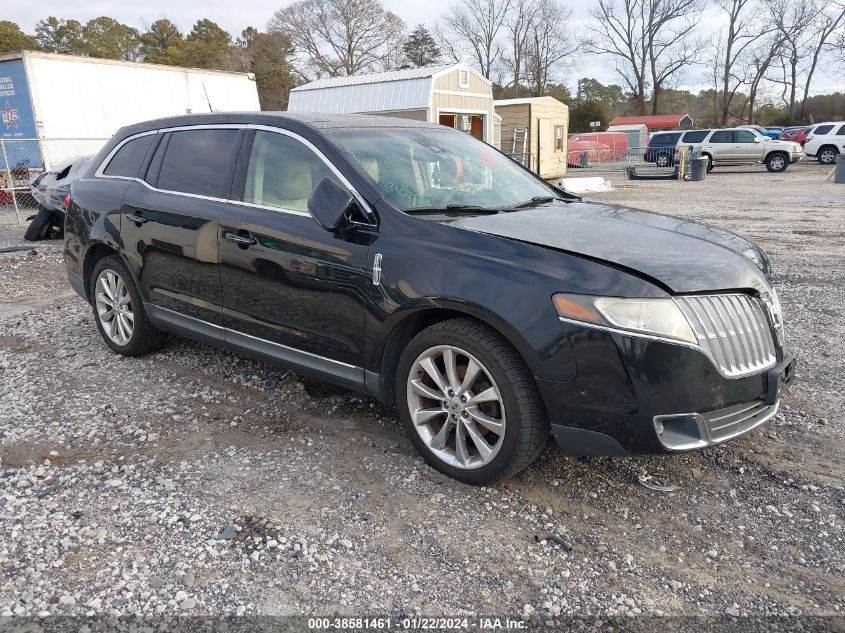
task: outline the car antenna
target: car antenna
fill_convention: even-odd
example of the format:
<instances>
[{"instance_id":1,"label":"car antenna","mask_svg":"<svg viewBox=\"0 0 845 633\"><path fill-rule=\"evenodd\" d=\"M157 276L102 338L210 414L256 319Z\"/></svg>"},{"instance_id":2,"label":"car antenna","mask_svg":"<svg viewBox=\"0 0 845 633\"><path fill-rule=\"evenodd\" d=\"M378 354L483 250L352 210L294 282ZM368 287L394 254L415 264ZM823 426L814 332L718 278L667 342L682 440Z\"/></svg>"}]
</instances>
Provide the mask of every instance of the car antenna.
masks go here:
<instances>
[{"instance_id":1,"label":"car antenna","mask_svg":"<svg viewBox=\"0 0 845 633\"><path fill-rule=\"evenodd\" d=\"M202 85L203 89L209 109L209 112L214 112L206 87L205 83L203 80Z\"/></svg>"}]
</instances>

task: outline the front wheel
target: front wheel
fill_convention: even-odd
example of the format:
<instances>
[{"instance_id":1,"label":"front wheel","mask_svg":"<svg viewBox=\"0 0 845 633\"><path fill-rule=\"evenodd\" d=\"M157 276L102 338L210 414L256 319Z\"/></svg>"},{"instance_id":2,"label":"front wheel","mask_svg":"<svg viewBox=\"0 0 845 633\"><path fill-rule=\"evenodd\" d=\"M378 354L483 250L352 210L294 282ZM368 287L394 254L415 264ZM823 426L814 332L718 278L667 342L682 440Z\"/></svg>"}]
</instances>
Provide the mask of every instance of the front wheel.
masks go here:
<instances>
[{"instance_id":1,"label":"front wheel","mask_svg":"<svg viewBox=\"0 0 845 633\"><path fill-rule=\"evenodd\" d=\"M468 484L484 484L514 475L530 465L542 451L549 436L549 425L532 375L517 352L498 334L484 325L468 319L456 319L436 324L422 331L409 343L400 359L397 375L396 394L401 419L414 446L430 465L441 472Z\"/></svg>"},{"instance_id":2,"label":"front wheel","mask_svg":"<svg viewBox=\"0 0 845 633\"><path fill-rule=\"evenodd\" d=\"M778 173L786 170L789 164L787 157L781 153L773 153L768 156L765 162L767 170L770 172Z\"/></svg>"}]
</instances>

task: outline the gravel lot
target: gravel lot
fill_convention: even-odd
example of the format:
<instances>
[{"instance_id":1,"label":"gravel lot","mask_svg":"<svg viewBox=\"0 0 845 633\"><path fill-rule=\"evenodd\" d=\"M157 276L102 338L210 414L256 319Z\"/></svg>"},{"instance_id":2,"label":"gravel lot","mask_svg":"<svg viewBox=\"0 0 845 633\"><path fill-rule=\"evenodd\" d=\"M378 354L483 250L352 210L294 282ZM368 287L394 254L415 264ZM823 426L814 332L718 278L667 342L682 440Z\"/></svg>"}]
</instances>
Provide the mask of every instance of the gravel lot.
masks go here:
<instances>
[{"instance_id":1,"label":"gravel lot","mask_svg":"<svg viewBox=\"0 0 845 633\"><path fill-rule=\"evenodd\" d=\"M0 616L93 615L277 615L300 614L390 615L494 614L543 622L578 616L662 615L719 616L740 628L750 623L731 618L783 616L782 630L810 622L802 616L840 616L817 626L845 627L845 498L843 458L845 383L845 186L825 182L826 170L809 163L775 175L761 169L716 169L701 183L616 181L617 189L598 198L711 222L753 239L772 256L791 346L799 355L798 376L777 417L761 429L722 447L683 456L630 459L575 459L550 447L533 467L513 480L487 488L472 488L442 477L417 458L390 408L349 392L311 398L297 375L181 339L149 358L124 359L111 353L96 333L90 308L71 293L57 243L38 244L37 252L0 254ZM0 246L19 243L22 233L8 212L0 216ZM645 474L678 486L675 492L656 492L637 482Z\"/></svg>"}]
</instances>

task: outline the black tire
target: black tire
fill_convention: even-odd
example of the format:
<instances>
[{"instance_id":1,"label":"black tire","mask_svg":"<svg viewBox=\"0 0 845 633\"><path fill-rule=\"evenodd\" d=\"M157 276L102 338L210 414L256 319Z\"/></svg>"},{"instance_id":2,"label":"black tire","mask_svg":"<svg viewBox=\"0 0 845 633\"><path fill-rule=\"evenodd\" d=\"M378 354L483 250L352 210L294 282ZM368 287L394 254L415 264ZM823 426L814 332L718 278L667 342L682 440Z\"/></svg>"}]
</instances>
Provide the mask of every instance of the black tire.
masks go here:
<instances>
[{"instance_id":1,"label":"black tire","mask_svg":"<svg viewBox=\"0 0 845 633\"><path fill-rule=\"evenodd\" d=\"M707 168L706 170L708 173L712 171L714 167L714 165L712 157L708 154L702 154L702 157L707 159L708 163L707 164Z\"/></svg>"},{"instance_id":2,"label":"black tire","mask_svg":"<svg viewBox=\"0 0 845 633\"><path fill-rule=\"evenodd\" d=\"M128 269L118 256L112 255L101 259L94 265L89 281L89 302L92 306L95 322L100 335L109 347L115 352L122 355L132 357L142 355L159 350L166 343L166 334L157 329L150 323L146 314L140 294ZM128 291L131 302L129 306L134 316L134 323L131 335L125 345L119 345L109 337L105 331L97 310L96 293L97 295L96 281L102 272L108 270L118 275Z\"/></svg>"},{"instance_id":3,"label":"black tire","mask_svg":"<svg viewBox=\"0 0 845 633\"><path fill-rule=\"evenodd\" d=\"M766 157L765 164L768 171L774 173L785 172L789 165L789 159L788 155L782 152L773 152Z\"/></svg>"},{"instance_id":4,"label":"black tire","mask_svg":"<svg viewBox=\"0 0 845 633\"><path fill-rule=\"evenodd\" d=\"M396 382L396 396L400 417L413 444L429 465L446 475L468 484L481 485L513 476L529 466L541 453L549 437L550 430L544 407L532 375L517 351L494 330L474 320L458 318L433 325L420 332L406 347L399 361ZM481 363L497 385L502 397L506 422L501 447L489 463L471 470L450 465L436 456L426 444L414 426L408 402L407 383L412 368L418 357L431 348L441 345L452 345L472 354Z\"/></svg>"},{"instance_id":5,"label":"black tire","mask_svg":"<svg viewBox=\"0 0 845 633\"><path fill-rule=\"evenodd\" d=\"M53 214L51 210L41 205L36 214L28 226L24 235L24 239L28 241L39 241L45 239L50 231L53 221Z\"/></svg>"},{"instance_id":6,"label":"black tire","mask_svg":"<svg viewBox=\"0 0 845 633\"><path fill-rule=\"evenodd\" d=\"M817 153L817 158L818 162L824 165L830 165L835 163L838 150L835 146L822 146Z\"/></svg>"}]
</instances>

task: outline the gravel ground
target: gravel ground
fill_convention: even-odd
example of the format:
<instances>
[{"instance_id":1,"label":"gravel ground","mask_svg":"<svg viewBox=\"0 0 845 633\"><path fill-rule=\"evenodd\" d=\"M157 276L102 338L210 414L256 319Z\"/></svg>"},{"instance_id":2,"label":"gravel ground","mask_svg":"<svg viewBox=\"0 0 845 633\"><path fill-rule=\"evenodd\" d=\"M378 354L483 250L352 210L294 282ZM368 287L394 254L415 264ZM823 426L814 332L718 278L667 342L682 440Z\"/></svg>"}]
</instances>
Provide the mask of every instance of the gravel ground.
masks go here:
<instances>
[{"instance_id":1,"label":"gravel ground","mask_svg":"<svg viewBox=\"0 0 845 633\"><path fill-rule=\"evenodd\" d=\"M510 481L480 489L459 484L430 469L415 455L392 411L369 398L342 392L311 398L297 375L179 338L163 351L137 360L113 355L97 336L89 306L74 296L65 279L59 243L40 243L35 252L0 254L0 615L207 616L329 614L394 616L496 614L543 623L588 616L589 627L621 615L717 616L746 629L751 617L786 617L782 630L811 616L845 616L845 500L843 456L845 386L845 186L825 182L826 169L800 164L779 175L759 169L716 169L700 184L616 182L618 188L597 198L699 219L740 233L759 243L771 256L785 313L788 343L800 356L797 379L776 418L760 430L715 449L672 457L627 459L576 459L549 448L533 467ZM0 246L19 242L22 233L5 215L0 216ZM673 484L675 492L658 492L637 483L644 474ZM840 627L843 619L817 621Z\"/></svg>"}]
</instances>

